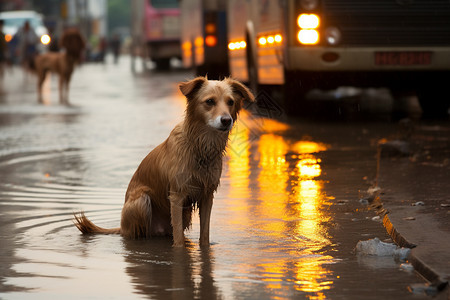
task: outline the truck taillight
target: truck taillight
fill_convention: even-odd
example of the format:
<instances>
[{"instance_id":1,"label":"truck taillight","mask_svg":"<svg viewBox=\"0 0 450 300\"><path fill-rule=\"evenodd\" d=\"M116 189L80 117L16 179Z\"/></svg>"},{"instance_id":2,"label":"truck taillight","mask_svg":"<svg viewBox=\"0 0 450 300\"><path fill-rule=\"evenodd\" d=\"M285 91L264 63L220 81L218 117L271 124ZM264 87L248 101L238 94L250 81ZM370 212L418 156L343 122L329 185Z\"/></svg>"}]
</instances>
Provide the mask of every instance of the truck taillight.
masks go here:
<instances>
[{"instance_id":1,"label":"truck taillight","mask_svg":"<svg viewBox=\"0 0 450 300\"><path fill-rule=\"evenodd\" d=\"M216 23L208 23L206 24L205 25L205 45L208 47L214 47L216 46L218 42L217 35L217 28L215 24Z\"/></svg>"},{"instance_id":2,"label":"truck taillight","mask_svg":"<svg viewBox=\"0 0 450 300\"><path fill-rule=\"evenodd\" d=\"M246 47L246 42L244 41L238 41L234 42L230 42L228 45L228 49L232 51L234 50L245 49Z\"/></svg>"},{"instance_id":3,"label":"truck taillight","mask_svg":"<svg viewBox=\"0 0 450 300\"><path fill-rule=\"evenodd\" d=\"M205 35L205 45L208 47L213 47L217 46L218 42L218 29L216 23L217 25L217 14L214 12L209 12L204 15L205 21L204 33Z\"/></svg>"},{"instance_id":4,"label":"truck taillight","mask_svg":"<svg viewBox=\"0 0 450 300\"><path fill-rule=\"evenodd\" d=\"M273 34L271 35L264 35L259 37L258 40L258 44L260 47L267 46L277 46L281 43L283 39L281 34Z\"/></svg>"},{"instance_id":5,"label":"truck taillight","mask_svg":"<svg viewBox=\"0 0 450 300\"><path fill-rule=\"evenodd\" d=\"M217 37L214 35L207 35L205 38L205 42L206 46L211 47L213 47L217 45Z\"/></svg>"}]
</instances>

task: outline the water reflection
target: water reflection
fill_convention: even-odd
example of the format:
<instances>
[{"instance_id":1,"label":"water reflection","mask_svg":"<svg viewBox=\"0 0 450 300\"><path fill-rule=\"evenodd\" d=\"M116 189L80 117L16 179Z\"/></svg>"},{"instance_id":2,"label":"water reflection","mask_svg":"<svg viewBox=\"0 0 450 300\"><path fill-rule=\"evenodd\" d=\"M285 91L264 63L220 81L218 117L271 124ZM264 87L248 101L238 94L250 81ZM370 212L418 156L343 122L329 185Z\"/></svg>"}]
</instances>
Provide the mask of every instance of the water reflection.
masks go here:
<instances>
[{"instance_id":1,"label":"water reflection","mask_svg":"<svg viewBox=\"0 0 450 300\"><path fill-rule=\"evenodd\" d=\"M317 154L328 149L326 145L312 141L307 137L300 141L290 141L282 135L290 127L281 122L265 119L252 119L245 114L237 125L230 142L228 173L230 183L229 196L234 213L230 223L251 226L265 237L262 248L264 259L256 260L255 271L271 294L278 295L287 295L292 286L298 291L310 293L311 299L325 299L323 291L330 288L333 283L330 279L333 275L326 265L334 262L333 257L323 254L325 247L331 245L327 227L330 216L326 209L332 198L324 193L320 176L322 172L321 161ZM254 198L258 200L245 202L241 200Z\"/></svg>"},{"instance_id":2,"label":"water reflection","mask_svg":"<svg viewBox=\"0 0 450 300\"><path fill-rule=\"evenodd\" d=\"M214 253L212 249L198 249L192 242L188 241L186 249L182 248L173 248L171 239L167 238L156 238L151 240L124 240L124 247L127 254L125 258L127 264L126 271L129 276L137 292L151 299L194 299L198 298L203 299L217 299L221 298L213 277L213 271Z\"/></svg>"}]
</instances>

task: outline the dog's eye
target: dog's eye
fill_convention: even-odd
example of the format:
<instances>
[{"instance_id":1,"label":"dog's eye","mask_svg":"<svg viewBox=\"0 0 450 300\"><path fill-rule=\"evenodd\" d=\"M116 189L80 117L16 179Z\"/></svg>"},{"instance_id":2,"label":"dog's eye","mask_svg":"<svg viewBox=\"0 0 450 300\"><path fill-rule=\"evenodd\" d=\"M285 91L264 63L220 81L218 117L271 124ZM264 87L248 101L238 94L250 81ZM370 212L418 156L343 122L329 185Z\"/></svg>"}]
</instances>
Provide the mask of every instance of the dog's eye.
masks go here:
<instances>
[{"instance_id":1,"label":"dog's eye","mask_svg":"<svg viewBox=\"0 0 450 300\"><path fill-rule=\"evenodd\" d=\"M234 100L231 100L231 99L227 101L227 105L229 106L233 106L234 104Z\"/></svg>"},{"instance_id":2,"label":"dog's eye","mask_svg":"<svg viewBox=\"0 0 450 300\"><path fill-rule=\"evenodd\" d=\"M215 105L215 100L211 98L212 99L208 99L204 102L208 105L211 106Z\"/></svg>"}]
</instances>

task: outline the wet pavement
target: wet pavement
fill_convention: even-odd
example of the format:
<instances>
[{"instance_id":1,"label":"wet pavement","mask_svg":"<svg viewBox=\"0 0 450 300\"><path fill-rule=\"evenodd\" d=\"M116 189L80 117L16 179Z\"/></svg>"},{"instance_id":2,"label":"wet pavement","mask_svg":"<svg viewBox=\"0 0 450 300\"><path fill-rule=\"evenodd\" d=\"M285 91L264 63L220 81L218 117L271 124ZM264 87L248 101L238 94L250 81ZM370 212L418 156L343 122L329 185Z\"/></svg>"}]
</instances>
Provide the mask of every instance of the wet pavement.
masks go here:
<instances>
[{"instance_id":1,"label":"wet pavement","mask_svg":"<svg viewBox=\"0 0 450 300\"><path fill-rule=\"evenodd\" d=\"M177 83L193 77L187 71L155 72L132 74L125 57L121 64L85 65L75 71L70 91L71 106L58 105L56 79L47 82L45 104L38 104L35 92L35 79L15 69L4 78L0 96L0 299L85 299L169 299L420 299L429 299L424 294L412 294L407 287L425 282L418 274L401 268L402 263L391 257L377 257L357 254L354 249L358 241L377 237L384 241L390 239L375 211L360 202L361 195L377 180L377 142L398 132L397 124L391 122L335 121L318 121L282 118L277 120L260 117L265 113L243 112L231 136L220 187L215 197L211 220L211 248L203 249L198 246L199 228L198 216L194 217L192 228L187 234L187 249L173 249L169 238L131 241L118 236L82 236L72 224L72 213L81 210L99 226L118 227L126 187L137 166L147 153L166 138L175 124L181 120L184 112L184 101L177 89Z\"/></svg>"},{"instance_id":2,"label":"wet pavement","mask_svg":"<svg viewBox=\"0 0 450 300\"><path fill-rule=\"evenodd\" d=\"M429 293L433 294L445 288L440 294L441 299L450 299L450 292L447 284L450 279L450 187L449 183L450 173L450 124L446 122L423 122L416 124L410 124L409 137L404 140L409 149L409 155L396 155L392 153L385 155L380 146L380 161L379 182L381 193L378 200L382 205L381 210L388 212L384 217L384 225L399 245L410 245L414 247L411 252L410 261L417 271L431 283L425 286L412 286L416 290L424 290Z\"/></svg>"}]
</instances>

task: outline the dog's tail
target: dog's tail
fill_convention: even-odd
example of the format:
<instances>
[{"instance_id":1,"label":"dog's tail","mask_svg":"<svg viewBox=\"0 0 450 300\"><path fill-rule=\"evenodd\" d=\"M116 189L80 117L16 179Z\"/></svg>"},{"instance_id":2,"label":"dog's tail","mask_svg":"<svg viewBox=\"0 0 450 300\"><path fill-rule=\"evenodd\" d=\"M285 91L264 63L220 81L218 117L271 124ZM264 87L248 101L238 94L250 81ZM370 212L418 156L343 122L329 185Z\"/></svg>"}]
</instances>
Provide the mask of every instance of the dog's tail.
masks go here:
<instances>
[{"instance_id":1,"label":"dog's tail","mask_svg":"<svg viewBox=\"0 0 450 300\"><path fill-rule=\"evenodd\" d=\"M73 221L75 226L84 234L92 234L96 233L101 234L120 234L121 232L120 228L118 228L106 229L98 226L93 223L85 216L83 212L78 213L80 214L74 214L74 219Z\"/></svg>"}]
</instances>

